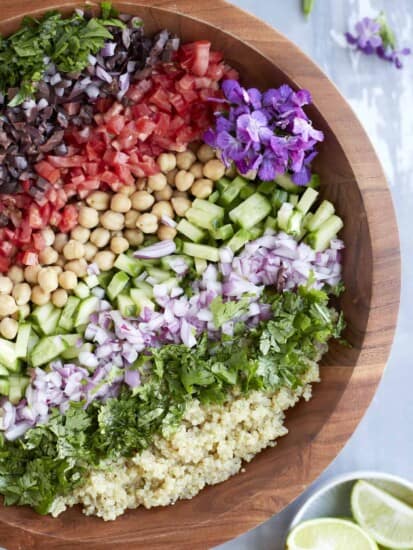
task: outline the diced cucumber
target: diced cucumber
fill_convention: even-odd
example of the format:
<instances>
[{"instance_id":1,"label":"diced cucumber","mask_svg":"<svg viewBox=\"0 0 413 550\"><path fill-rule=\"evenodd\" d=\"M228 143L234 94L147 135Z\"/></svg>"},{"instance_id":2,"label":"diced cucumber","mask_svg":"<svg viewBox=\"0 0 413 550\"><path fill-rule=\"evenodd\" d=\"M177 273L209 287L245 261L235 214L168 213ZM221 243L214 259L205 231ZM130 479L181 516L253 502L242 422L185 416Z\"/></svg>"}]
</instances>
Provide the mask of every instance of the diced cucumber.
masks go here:
<instances>
[{"instance_id":1,"label":"diced cucumber","mask_svg":"<svg viewBox=\"0 0 413 550\"><path fill-rule=\"evenodd\" d=\"M90 295L90 289L88 285L83 282L79 282L74 290L74 294L79 298L82 300L86 298Z\"/></svg>"},{"instance_id":2,"label":"diced cucumber","mask_svg":"<svg viewBox=\"0 0 413 550\"><path fill-rule=\"evenodd\" d=\"M288 192L280 189L276 189L273 194L272 197L272 203L274 208L275 214L284 203L288 202L288 196L289 198Z\"/></svg>"},{"instance_id":3,"label":"diced cucumber","mask_svg":"<svg viewBox=\"0 0 413 550\"><path fill-rule=\"evenodd\" d=\"M134 284L135 288L143 291L145 295L149 298L153 298L153 286L148 283L145 281L134 280Z\"/></svg>"},{"instance_id":4,"label":"diced cucumber","mask_svg":"<svg viewBox=\"0 0 413 550\"><path fill-rule=\"evenodd\" d=\"M278 226L277 224L277 220L273 217L272 216L268 216L265 221L264 227L269 229L277 230Z\"/></svg>"},{"instance_id":5,"label":"diced cucumber","mask_svg":"<svg viewBox=\"0 0 413 550\"><path fill-rule=\"evenodd\" d=\"M261 224L260 224L253 227L249 230L250 236L250 240L254 240L258 238L263 235L264 230L264 226Z\"/></svg>"},{"instance_id":6,"label":"diced cucumber","mask_svg":"<svg viewBox=\"0 0 413 550\"><path fill-rule=\"evenodd\" d=\"M0 394L2 395L9 396L10 384L8 379L0 378Z\"/></svg>"},{"instance_id":7,"label":"diced cucumber","mask_svg":"<svg viewBox=\"0 0 413 550\"><path fill-rule=\"evenodd\" d=\"M0 363L5 366L6 366L8 370L15 371L19 369L19 363L16 356L15 344L5 339L0 338Z\"/></svg>"},{"instance_id":8,"label":"diced cucumber","mask_svg":"<svg viewBox=\"0 0 413 550\"><path fill-rule=\"evenodd\" d=\"M300 211L296 210L295 210L290 217L288 221L287 228L287 233L295 237L297 237L302 234L302 229L303 215Z\"/></svg>"},{"instance_id":9,"label":"diced cucumber","mask_svg":"<svg viewBox=\"0 0 413 550\"><path fill-rule=\"evenodd\" d=\"M250 183L249 183L241 189L239 195L240 199L244 200L248 198L256 192L256 188L254 184Z\"/></svg>"},{"instance_id":10,"label":"diced cucumber","mask_svg":"<svg viewBox=\"0 0 413 550\"><path fill-rule=\"evenodd\" d=\"M243 188L247 186L248 183L246 179L240 176L238 176L223 190L220 197L220 201L224 206L228 206L236 200L240 194Z\"/></svg>"},{"instance_id":11,"label":"diced cucumber","mask_svg":"<svg viewBox=\"0 0 413 550\"><path fill-rule=\"evenodd\" d=\"M183 249L184 253L190 256L207 260L213 262L219 262L219 250L211 246L199 244L191 243L184 243Z\"/></svg>"},{"instance_id":12,"label":"diced cucumber","mask_svg":"<svg viewBox=\"0 0 413 550\"><path fill-rule=\"evenodd\" d=\"M18 358L26 358L28 350L28 346L30 338L31 332L31 325L28 323L24 323L19 325L19 327L15 345L15 356Z\"/></svg>"},{"instance_id":13,"label":"diced cucumber","mask_svg":"<svg viewBox=\"0 0 413 550\"><path fill-rule=\"evenodd\" d=\"M110 300L114 300L117 296L117 295L121 293L128 283L129 279L128 274L122 271L116 273L107 287L106 292Z\"/></svg>"},{"instance_id":14,"label":"diced cucumber","mask_svg":"<svg viewBox=\"0 0 413 550\"><path fill-rule=\"evenodd\" d=\"M278 211L277 216L277 222L279 229L284 230L282 231L287 231L288 227L288 222L293 212L293 205L287 202L284 202Z\"/></svg>"},{"instance_id":15,"label":"diced cucumber","mask_svg":"<svg viewBox=\"0 0 413 550\"><path fill-rule=\"evenodd\" d=\"M78 327L89 322L90 315L96 311L97 311L99 303L99 299L94 296L90 296L82 301L78 307L75 315L74 326Z\"/></svg>"},{"instance_id":16,"label":"diced cucumber","mask_svg":"<svg viewBox=\"0 0 413 550\"><path fill-rule=\"evenodd\" d=\"M180 254L182 251L183 244L183 240L181 238L177 237L176 236L174 240L176 248L176 253Z\"/></svg>"},{"instance_id":17,"label":"diced cucumber","mask_svg":"<svg viewBox=\"0 0 413 550\"><path fill-rule=\"evenodd\" d=\"M206 200L196 198L193 202L192 205L195 209L203 211L218 219L223 219L225 214L225 210L220 206L213 204Z\"/></svg>"},{"instance_id":18,"label":"diced cucumber","mask_svg":"<svg viewBox=\"0 0 413 550\"><path fill-rule=\"evenodd\" d=\"M258 186L257 191L265 195L272 195L273 191L274 191L275 183L272 181L262 181Z\"/></svg>"},{"instance_id":19,"label":"diced cucumber","mask_svg":"<svg viewBox=\"0 0 413 550\"><path fill-rule=\"evenodd\" d=\"M236 232L229 242L228 241L227 245L234 253L236 252L246 245L251 239L251 233L248 231L244 229L240 229L240 230Z\"/></svg>"},{"instance_id":20,"label":"diced cucumber","mask_svg":"<svg viewBox=\"0 0 413 550\"><path fill-rule=\"evenodd\" d=\"M82 341L82 336L79 334L75 333L73 334L66 334L60 335L66 347L66 348L79 347L79 343L83 342Z\"/></svg>"},{"instance_id":21,"label":"diced cucumber","mask_svg":"<svg viewBox=\"0 0 413 550\"><path fill-rule=\"evenodd\" d=\"M203 230L197 227L185 219L184 218L180 220L177 226L177 231L183 234L189 239L194 242L198 243L206 238L206 232Z\"/></svg>"},{"instance_id":22,"label":"diced cucumber","mask_svg":"<svg viewBox=\"0 0 413 550\"><path fill-rule=\"evenodd\" d=\"M136 316L137 310L136 305L130 297L130 296L123 294L117 295L117 307L121 314L126 317L132 317Z\"/></svg>"},{"instance_id":23,"label":"diced cucumber","mask_svg":"<svg viewBox=\"0 0 413 550\"><path fill-rule=\"evenodd\" d=\"M186 211L185 216L188 221L192 224L196 226L210 231L216 229L221 223L221 218L218 217L213 213L193 207L191 207ZM215 206L210 203L207 203L213 206Z\"/></svg>"},{"instance_id":24,"label":"diced cucumber","mask_svg":"<svg viewBox=\"0 0 413 550\"><path fill-rule=\"evenodd\" d=\"M147 297L143 290L137 289L130 289L130 296L132 300L137 306L137 314L139 314L146 308L153 310L155 309L155 303Z\"/></svg>"},{"instance_id":25,"label":"diced cucumber","mask_svg":"<svg viewBox=\"0 0 413 550\"><path fill-rule=\"evenodd\" d=\"M68 347L60 335L55 335L42 338L33 349L30 355L29 359L33 367L37 367L46 364L56 358Z\"/></svg>"},{"instance_id":26,"label":"diced cucumber","mask_svg":"<svg viewBox=\"0 0 413 550\"><path fill-rule=\"evenodd\" d=\"M199 258L195 258L195 269L197 274L200 275L205 271L208 265L207 261L204 259Z\"/></svg>"},{"instance_id":27,"label":"diced cucumber","mask_svg":"<svg viewBox=\"0 0 413 550\"><path fill-rule=\"evenodd\" d=\"M110 282L114 274L113 270L105 272L99 274L98 276L99 286L106 288L107 286ZM123 271L127 271L124 268Z\"/></svg>"},{"instance_id":28,"label":"diced cucumber","mask_svg":"<svg viewBox=\"0 0 413 550\"><path fill-rule=\"evenodd\" d=\"M266 218L271 211L271 205L267 198L258 193L255 193L238 206L229 212L229 216L231 220L239 225L244 229L250 229Z\"/></svg>"},{"instance_id":29,"label":"diced cucumber","mask_svg":"<svg viewBox=\"0 0 413 550\"><path fill-rule=\"evenodd\" d=\"M147 269L148 275L157 281L157 283L161 283L167 280L171 277L171 274L169 270L164 270L160 268L153 267Z\"/></svg>"},{"instance_id":30,"label":"diced cucumber","mask_svg":"<svg viewBox=\"0 0 413 550\"><path fill-rule=\"evenodd\" d=\"M212 232L212 235L214 239L221 240L227 240L231 238L234 234L234 229L232 225L231 224L227 224L223 226Z\"/></svg>"},{"instance_id":31,"label":"diced cucumber","mask_svg":"<svg viewBox=\"0 0 413 550\"><path fill-rule=\"evenodd\" d=\"M213 203L215 204L218 200L220 196L220 194L218 190L215 190L208 198L208 202Z\"/></svg>"},{"instance_id":32,"label":"diced cucumber","mask_svg":"<svg viewBox=\"0 0 413 550\"><path fill-rule=\"evenodd\" d=\"M59 320L58 325L61 329L68 331L72 330L74 326L74 315L76 310L80 303L80 299L74 296L69 296L68 300L62 312Z\"/></svg>"},{"instance_id":33,"label":"diced cucumber","mask_svg":"<svg viewBox=\"0 0 413 550\"><path fill-rule=\"evenodd\" d=\"M143 264L138 258L134 258L129 256L125 254L120 254L117 258L114 264L114 267L121 271L125 272L132 277L138 276L143 270Z\"/></svg>"},{"instance_id":34,"label":"diced cucumber","mask_svg":"<svg viewBox=\"0 0 413 550\"><path fill-rule=\"evenodd\" d=\"M168 290L169 291L179 286L178 280L174 277L171 277L160 284L165 285Z\"/></svg>"},{"instance_id":35,"label":"diced cucumber","mask_svg":"<svg viewBox=\"0 0 413 550\"><path fill-rule=\"evenodd\" d=\"M307 188L301 197L297 204L297 209L304 214L310 211L311 207L317 199L319 194L318 191L311 188Z\"/></svg>"},{"instance_id":36,"label":"diced cucumber","mask_svg":"<svg viewBox=\"0 0 413 550\"><path fill-rule=\"evenodd\" d=\"M26 307L22 305L23 306L19 306L17 311L18 319L19 322L23 321L30 315L30 311L31 310L27 311Z\"/></svg>"},{"instance_id":37,"label":"diced cucumber","mask_svg":"<svg viewBox=\"0 0 413 550\"><path fill-rule=\"evenodd\" d=\"M313 215L310 220L307 220L306 226L308 230L312 232L317 230L323 223L335 213L335 209L332 203L324 199Z\"/></svg>"},{"instance_id":38,"label":"diced cucumber","mask_svg":"<svg viewBox=\"0 0 413 550\"><path fill-rule=\"evenodd\" d=\"M26 388L31 380L27 377L19 376L9 376L9 391L8 396L11 403L15 405L21 400L24 395Z\"/></svg>"},{"instance_id":39,"label":"diced cucumber","mask_svg":"<svg viewBox=\"0 0 413 550\"><path fill-rule=\"evenodd\" d=\"M294 206L294 207L297 206L299 200L298 195L290 194L288 198L288 202Z\"/></svg>"},{"instance_id":40,"label":"diced cucumber","mask_svg":"<svg viewBox=\"0 0 413 550\"><path fill-rule=\"evenodd\" d=\"M9 376L9 371L5 366L0 364L0 375L1 377L5 376Z\"/></svg>"},{"instance_id":41,"label":"diced cucumber","mask_svg":"<svg viewBox=\"0 0 413 550\"><path fill-rule=\"evenodd\" d=\"M291 176L287 174L283 174L276 177L275 180L276 183L285 190L291 193L299 193L302 191L302 187L301 187L297 185L292 181Z\"/></svg>"},{"instance_id":42,"label":"diced cucumber","mask_svg":"<svg viewBox=\"0 0 413 550\"><path fill-rule=\"evenodd\" d=\"M29 357L32 351L39 341L41 339L40 338L32 329L30 336L28 344L27 356L25 357Z\"/></svg>"},{"instance_id":43,"label":"diced cucumber","mask_svg":"<svg viewBox=\"0 0 413 550\"><path fill-rule=\"evenodd\" d=\"M326 249L329 245L332 239L336 237L337 233L341 230L344 225L342 219L335 215L332 215L329 219L322 224L316 231L309 234L306 239L307 243L316 251L322 251Z\"/></svg>"},{"instance_id":44,"label":"diced cucumber","mask_svg":"<svg viewBox=\"0 0 413 550\"><path fill-rule=\"evenodd\" d=\"M76 347L76 346L65 349L61 354L62 359L66 360L70 360L77 359L79 356L80 352L92 352L93 350L93 344L88 342L87 342L78 347Z\"/></svg>"},{"instance_id":45,"label":"diced cucumber","mask_svg":"<svg viewBox=\"0 0 413 550\"><path fill-rule=\"evenodd\" d=\"M318 189L320 186L320 178L318 174L312 174L310 181L307 186L308 187L315 189Z\"/></svg>"},{"instance_id":46,"label":"diced cucumber","mask_svg":"<svg viewBox=\"0 0 413 550\"><path fill-rule=\"evenodd\" d=\"M61 309L56 308L50 303L44 304L46 305L36 307L36 308L32 314L32 319L37 325L40 330L43 334L48 335L55 333L57 328L58 323L61 313Z\"/></svg>"},{"instance_id":47,"label":"diced cucumber","mask_svg":"<svg viewBox=\"0 0 413 550\"><path fill-rule=\"evenodd\" d=\"M97 276L98 275L88 275L84 280L85 284L90 288L95 288L93 287L99 286L99 280Z\"/></svg>"},{"instance_id":48,"label":"diced cucumber","mask_svg":"<svg viewBox=\"0 0 413 550\"><path fill-rule=\"evenodd\" d=\"M230 185L231 185L231 180L226 177L223 177L217 181L216 184L217 189L222 192L223 191Z\"/></svg>"}]
</instances>

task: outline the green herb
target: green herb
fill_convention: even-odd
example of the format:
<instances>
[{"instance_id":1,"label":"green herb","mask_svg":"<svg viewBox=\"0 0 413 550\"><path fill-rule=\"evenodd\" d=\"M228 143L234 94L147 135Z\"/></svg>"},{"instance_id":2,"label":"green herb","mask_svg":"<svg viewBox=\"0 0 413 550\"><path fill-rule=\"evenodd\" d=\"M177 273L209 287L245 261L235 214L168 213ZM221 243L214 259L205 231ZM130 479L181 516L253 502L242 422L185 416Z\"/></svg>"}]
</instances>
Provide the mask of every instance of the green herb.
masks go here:
<instances>
[{"instance_id":1,"label":"green herb","mask_svg":"<svg viewBox=\"0 0 413 550\"><path fill-rule=\"evenodd\" d=\"M245 394L254 389L271 393L281 387L296 388L303 384L303 377L325 350L327 341L332 337L339 337L344 325L342 317L334 309L329 307L327 293L300 287L297 293L265 294L263 299L272 306L273 318L249 331L244 328L234 338L223 342L210 342L204 334L195 348L173 344L151 349L137 361L135 366L140 372L144 383L132 392L125 388L118 397L109 399L104 403L95 401L85 411L80 403L73 403L64 416L56 409L47 423L28 430L21 439L11 442L0 439L0 491L4 496L6 505L30 505L40 513L47 513L56 496L66 494L82 482L87 471L103 459L127 456L147 448L151 443L155 434L168 435L180 424L188 400L196 398L205 403L224 403L235 388ZM231 310L232 306L216 301L213 307L217 324L227 322L230 312L237 314L241 311Z\"/></svg>"},{"instance_id":2,"label":"green herb","mask_svg":"<svg viewBox=\"0 0 413 550\"><path fill-rule=\"evenodd\" d=\"M312 11L314 6L315 0L302 0L302 9L304 14L308 16Z\"/></svg>"},{"instance_id":3,"label":"green herb","mask_svg":"<svg viewBox=\"0 0 413 550\"><path fill-rule=\"evenodd\" d=\"M238 317L248 310L249 305L249 301L248 296L244 296L244 297L237 301L228 301L224 303L221 296L217 296L210 304L210 310L213 315L213 321L216 328L219 329L224 324L229 321L233 320L234 318Z\"/></svg>"},{"instance_id":4,"label":"green herb","mask_svg":"<svg viewBox=\"0 0 413 550\"><path fill-rule=\"evenodd\" d=\"M383 10L375 20L380 24L380 29L379 34L382 39L384 48L388 48L395 49L396 47L396 39L394 31L391 28L388 23L387 18Z\"/></svg>"},{"instance_id":5,"label":"green herb","mask_svg":"<svg viewBox=\"0 0 413 550\"><path fill-rule=\"evenodd\" d=\"M48 63L53 62L59 71L66 73L80 71L88 65L88 56L97 52L103 47L105 41L113 37L107 26L125 26L120 20L114 18L115 13L106 1L102 6L101 18L92 17L88 18L76 13L64 20L59 12L48 12L40 20L29 17L24 18L21 28L15 33L7 38L0 37L0 88L3 94L8 94L9 89L18 89L9 103L10 106L16 106L35 93L38 83L42 77Z\"/></svg>"}]
</instances>

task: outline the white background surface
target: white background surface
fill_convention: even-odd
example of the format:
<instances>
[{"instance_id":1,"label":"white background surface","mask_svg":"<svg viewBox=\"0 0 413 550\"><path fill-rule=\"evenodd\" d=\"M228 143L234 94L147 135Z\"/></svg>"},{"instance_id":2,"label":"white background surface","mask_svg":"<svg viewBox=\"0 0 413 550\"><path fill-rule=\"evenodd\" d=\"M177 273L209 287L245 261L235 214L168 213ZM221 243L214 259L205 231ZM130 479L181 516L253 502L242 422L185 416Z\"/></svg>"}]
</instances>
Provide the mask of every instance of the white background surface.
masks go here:
<instances>
[{"instance_id":1,"label":"white background surface","mask_svg":"<svg viewBox=\"0 0 413 550\"><path fill-rule=\"evenodd\" d=\"M321 477L301 498L275 517L256 529L220 547L219 550L282 550L286 529L300 503L320 484L340 473L356 470L372 469L385 471L413 479L413 363L411 351L413 347L413 95L413 55L406 59L404 69L400 71L378 59L367 57L356 57L338 46L331 37L331 30L338 34L346 31L351 17L375 15L383 8L399 39L400 45L413 47L413 0L315 0L315 9L307 22L300 12L300 0L232 0L235 5L248 10L266 21L293 41L317 63L338 87L354 109L372 140L388 178L397 214L401 242L403 271L401 305L398 327L391 355L386 372L373 402L357 430L342 452Z\"/></svg>"}]
</instances>

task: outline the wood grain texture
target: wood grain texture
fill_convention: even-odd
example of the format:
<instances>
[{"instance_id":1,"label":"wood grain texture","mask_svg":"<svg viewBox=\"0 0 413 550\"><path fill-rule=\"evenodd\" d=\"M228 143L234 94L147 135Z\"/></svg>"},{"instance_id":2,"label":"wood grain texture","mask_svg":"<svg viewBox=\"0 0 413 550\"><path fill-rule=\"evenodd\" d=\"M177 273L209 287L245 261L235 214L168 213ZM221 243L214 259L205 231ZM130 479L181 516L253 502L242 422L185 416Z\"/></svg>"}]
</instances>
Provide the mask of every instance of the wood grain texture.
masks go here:
<instances>
[{"instance_id":1,"label":"wood grain texture","mask_svg":"<svg viewBox=\"0 0 413 550\"><path fill-rule=\"evenodd\" d=\"M76 508L55 519L40 517L29 509L0 508L0 544L10 550L48 549L57 548L64 550L78 548L96 550L114 548L186 549L207 548L247 531L283 508L312 482L337 454L351 435L367 408L376 389L386 362L394 333L398 309L400 276L398 235L392 203L380 165L368 139L350 108L331 82L307 57L285 38L263 22L221 0L210 0L204 3L191 0L140 0L136 2L113 2L120 10L141 15L152 32L164 26L179 34L185 41L203 38L211 40L215 48L223 50L228 61L241 70L244 82L264 87L278 85L285 82L311 90L314 102L309 114L326 135L316 167L322 178L324 195L332 199L345 222L344 238L347 245L344 274L347 290L341 303L348 322L347 338L354 346L350 349L333 345L323 362L321 383L315 388L313 401L301 403L287 415L287 426L291 432L276 447L265 451L246 467L246 471L220 485L206 489L192 501L184 501L165 509L130 511L114 522L106 523L96 518L85 518ZM69 0L54 1L1 0L0 31L5 34L17 28L22 15L41 12L54 7L69 11L82 3Z\"/></svg>"}]
</instances>

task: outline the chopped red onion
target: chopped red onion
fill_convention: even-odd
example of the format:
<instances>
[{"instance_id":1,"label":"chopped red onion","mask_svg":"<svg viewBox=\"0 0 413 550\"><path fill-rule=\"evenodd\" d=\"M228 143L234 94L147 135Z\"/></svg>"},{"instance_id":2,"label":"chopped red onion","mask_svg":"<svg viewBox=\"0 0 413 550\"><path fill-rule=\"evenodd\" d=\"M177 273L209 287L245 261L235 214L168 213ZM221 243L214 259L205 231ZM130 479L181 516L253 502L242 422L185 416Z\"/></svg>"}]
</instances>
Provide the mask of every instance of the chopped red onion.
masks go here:
<instances>
[{"instance_id":1,"label":"chopped red onion","mask_svg":"<svg viewBox=\"0 0 413 550\"><path fill-rule=\"evenodd\" d=\"M173 254L176 250L176 243L172 240L163 240L151 246L140 249L135 252L133 256L140 259L155 259L164 257Z\"/></svg>"}]
</instances>

